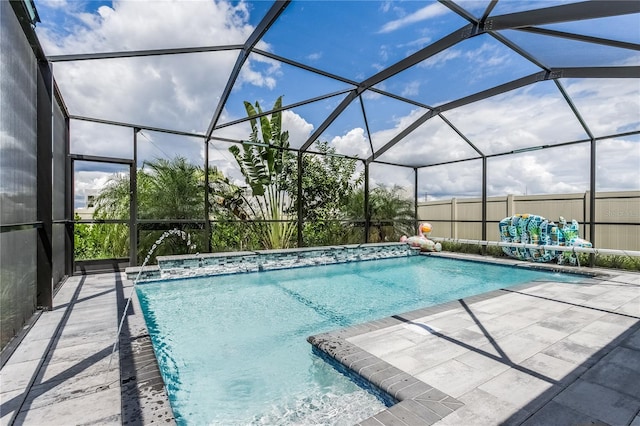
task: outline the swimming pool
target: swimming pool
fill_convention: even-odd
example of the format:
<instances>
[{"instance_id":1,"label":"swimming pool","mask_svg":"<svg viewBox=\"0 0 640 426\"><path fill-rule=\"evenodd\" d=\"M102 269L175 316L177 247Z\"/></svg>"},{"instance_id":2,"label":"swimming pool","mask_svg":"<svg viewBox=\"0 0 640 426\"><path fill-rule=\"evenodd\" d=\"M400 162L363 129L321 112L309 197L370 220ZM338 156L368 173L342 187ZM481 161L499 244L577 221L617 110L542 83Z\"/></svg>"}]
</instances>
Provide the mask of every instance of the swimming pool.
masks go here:
<instances>
[{"instance_id":1,"label":"swimming pool","mask_svg":"<svg viewBox=\"0 0 640 426\"><path fill-rule=\"evenodd\" d=\"M182 280L173 280L139 284L137 291L161 371L178 424L354 424L383 410L385 406L373 396L360 388L312 353L306 336L534 280L579 281L584 277L481 263L426 256L412 256L402 258Z\"/></svg>"}]
</instances>

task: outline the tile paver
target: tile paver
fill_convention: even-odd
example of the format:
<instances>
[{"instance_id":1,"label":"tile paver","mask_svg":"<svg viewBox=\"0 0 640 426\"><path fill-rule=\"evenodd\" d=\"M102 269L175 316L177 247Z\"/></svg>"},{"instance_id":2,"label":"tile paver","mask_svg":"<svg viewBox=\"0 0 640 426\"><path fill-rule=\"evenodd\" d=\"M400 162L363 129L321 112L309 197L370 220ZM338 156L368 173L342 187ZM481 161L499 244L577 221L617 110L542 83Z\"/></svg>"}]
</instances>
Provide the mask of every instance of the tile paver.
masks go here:
<instances>
[{"instance_id":1,"label":"tile paver","mask_svg":"<svg viewBox=\"0 0 640 426\"><path fill-rule=\"evenodd\" d=\"M92 424L97 425L144 424L156 421L166 424L173 424L173 418L161 380L159 389L148 386L146 390L138 387L145 373L138 369L139 377L135 380L136 371L127 370L127 364L120 364L121 351L131 346L125 335L134 336L144 322L137 307L136 314L130 315L118 349L112 356L119 320L119 313L124 307L124 297L128 297L131 283L124 280L119 273L69 277L54 297L54 310L42 314L0 372L0 398L1 424L54 425ZM121 383L123 371L134 375L133 383ZM134 359L135 355L130 351L123 359ZM155 376L158 381L159 375L154 358ZM123 411L123 407L134 407Z\"/></svg>"},{"instance_id":2,"label":"tile paver","mask_svg":"<svg viewBox=\"0 0 640 426\"><path fill-rule=\"evenodd\" d=\"M396 315L406 323L350 336L347 340L434 388L433 390L457 399L453 410L435 425L546 424L571 424L582 421L593 424L629 424L637 421L640 403L640 306L635 305L640 299L640 274L627 272L606 278L585 278L583 285L548 282L520 286L501 292L494 292L485 299L470 298L433 313L423 310L424 315ZM374 418L385 424L412 424L408 417L402 417L400 408L394 408Z\"/></svg>"},{"instance_id":3,"label":"tile paver","mask_svg":"<svg viewBox=\"0 0 640 426\"><path fill-rule=\"evenodd\" d=\"M556 397L553 400L559 403L604 422L614 425L625 425L630 423L639 410L638 400L601 385L590 382L586 380L579 379Z\"/></svg>"},{"instance_id":4,"label":"tile paver","mask_svg":"<svg viewBox=\"0 0 640 426\"><path fill-rule=\"evenodd\" d=\"M535 283L399 315L325 334L327 344L318 343L320 350L334 348L336 360L346 362L375 384L400 399L399 403L359 424L370 426L523 424L528 426L571 422L600 423L640 426L640 274L619 273L607 278L585 279L585 284ZM37 425L47 418L50 424L128 424L133 418L144 424L174 422L157 368L136 299L130 316L110 371L106 370L118 322L118 310L130 293L132 283L117 274L71 277L55 296L56 309L44 313L0 372L1 424L6 425L15 413L16 424ZM140 385L147 388L146 401L139 400ZM48 346L51 352L43 357Z\"/></svg>"}]
</instances>

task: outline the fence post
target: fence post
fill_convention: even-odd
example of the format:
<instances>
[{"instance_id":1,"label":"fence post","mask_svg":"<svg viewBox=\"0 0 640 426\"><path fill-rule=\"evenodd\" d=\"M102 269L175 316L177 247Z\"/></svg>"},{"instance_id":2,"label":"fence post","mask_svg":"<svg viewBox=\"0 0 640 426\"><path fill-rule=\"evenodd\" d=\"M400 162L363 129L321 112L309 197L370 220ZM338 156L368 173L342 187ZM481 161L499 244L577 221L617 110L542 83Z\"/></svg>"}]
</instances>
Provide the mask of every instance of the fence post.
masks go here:
<instances>
[{"instance_id":1,"label":"fence post","mask_svg":"<svg viewBox=\"0 0 640 426\"><path fill-rule=\"evenodd\" d=\"M591 239L587 236L590 235L591 229L590 223L592 219L590 215L590 191L586 190L584 194L583 203L583 234L584 238L589 238L589 242ZM588 227L589 232L586 231Z\"/></svg>"},{"instance_id":2,"label":"fence post","mask_svg":"<svg viewBox=\"0 0 640 426\"><path fill-rule=\"evenodd\" d=\"M512 194L508 194L506 200L506 217L510 217L514 215L515 209L515 204L514 195Z\"/></svg>"},{"instance_id":3,"label":"fence post","mask_svg":"<svg viewBox=\"0 0 640 426\"><path fill-rule=\"evenodd\" d=\"M457 199L452 197L451 202L451 234L452 238L457 239L458 237L458 225L456 221L457 221Z\"/></svg>"}]
</instances>

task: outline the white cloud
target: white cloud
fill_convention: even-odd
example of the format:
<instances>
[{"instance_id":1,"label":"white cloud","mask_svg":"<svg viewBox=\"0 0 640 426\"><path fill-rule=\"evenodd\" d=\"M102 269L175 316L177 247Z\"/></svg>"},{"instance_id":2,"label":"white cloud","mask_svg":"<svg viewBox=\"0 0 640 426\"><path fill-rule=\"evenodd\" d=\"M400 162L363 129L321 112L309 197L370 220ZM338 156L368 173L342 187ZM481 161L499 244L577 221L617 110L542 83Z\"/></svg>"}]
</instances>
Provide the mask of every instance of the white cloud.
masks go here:
<instances>
[{"instance_id":1,"label":"white cloud","mask_svg":"<svg viewBox=\"0 0 640 426\"><path fill-rule=\"evenodd\" d=\"M67 36L60 39L52 39L48 32L53 27L46 21L37 26L47 54L94 52L117 50L148 49L174 47L188 47L202 45L221 45L242 43L251 34L252 28L247 21L247 10L244 2L234 6L227 2L214 2L203 0L190 1L114 1L112 7L102 6L94 13L72 10L68 11L68 20L78 22Z\"/></svg>"},{"instance_id":2,"label":"white cloud","mask_svg":"<svg viewBox=\"0 0 640 426\"><path fill-rule=\"evenodd\" d=\"M368 140L363 129L358 127L352 129L342 136L336 136L331 139L330 144L336 148L336 152L342 154L352 156L356 156L360 158L366 158L371 154Z\"/></svg>"},{"instance_id":3,"label":"white cloud","mask_svg":"<svg viewBox=\"0 0 640 426\"><path fill-rule=\"evenodd\" d=\"M565 86L568 93L574 101L578 110L585 120L591 131L597 136L640 130L640 86L636 79L578 79L576 80L568 80Z\"/></svg>"},{"instance_id":4,"label":"white cloud","mask_svg":"<svg viewBox=\"0 0 640 426\"><path fill-rule=\"evenodd\" d=\"M211 53L54 64L54 71L72 113L204 133L237 57L237 52ZM49 2L50 7L67 13L69 28L62 32L44 22L37 29L47 54L77 53L243 43L251 32L245 4L207 1L151 2L115 1L112 7L103 6L94 14L82 12L76 2ZM522 147L579 139L585 136L576 120L569 114L561 96L546 97L527 89L505 95L509 99L491 99L444 114L486 152L501 152ZM571 151L553 149L519 157L507 156L491 161L491 193L526 191L583 192L588 158L582 148ZM639 110L640 89L633 79L608 80L563 80L578 109L596 136L640 129ZM445 127L428 125L413 131L407 139L384 155L397 161L425 159L425 163L464 158L475 154ZM638 189L639 141L618 140L613 143L598 142L598 183L601 190ZM475 161L428 169L421 173L421 191L438 196L479 196L480 162ZM132 129L105 130L105 126L83 126L72 122L74 152L89 154L131 158ZM439 67L461 58L471 64L485 64L484 73L508 66L508 58L492 45L484 44L471 53L451 48L422 63L423 67ZM257 56L247 63L240 76L239 85L275 88L281 71L277 62ZM202 143L169 149L169 142L159 135L146 132L152 141L139 140L141 159L168 152L188 156L198 165L203 161ZM365 129L356 127L330 140L340 152L365 158L370 155ZM283 114L283 127L289 131L292 146L300 147L315 129L304 117L286 110ZM438 3L385 24L379 32L390 32L440 15L447 9ZM417 109L409 114L394 119L393 126L371 136L379 148L424 113ZM234 161L224 148L211 150L211 162L237 179ZM412 186L412 177L391 169L379 168L375 175L375 182L405 182ZM104 183L102 179L110 173L92 176L83 172L77 175L79 190L88 191ZM216 135L242 139L248 135L248 124L221 129ZM402 95L408 96L419 89L419 82L413 82ZM380 98L378 94L368 91L363 94L365 99ZM389 2L380 6L388 12L397 12Z\"/></svg>"},{"instance_id":5,"label":"white cloud","mask_svg":"<svg viewBox=\"0 0 640 426\"><path fill-rule=\"evenodd\" d=\"M534 88L530 87L503 96L485 100L444 114L455 125L475 144L487 154L511 151L515 149L583 139L587 136L558 93L544 94ZM520 194L581 193L589 189L589 143L584 143L520 154L496 157L489 160L489 195ZM640 86L626 80L598 80L567 81L566 86L590 128L598 135L637 130L640 126L637 113L640 109ZM432 118L383 155L380 160L418 165L473 157L478 155L446 126L436 124ZM640 140L635 137L597 142L597 187L599 191L640 190ZM425 168L420 173L420 194L429 193L429 199L477 196L481 195L481 161L468 161L444 166ZM373 134L374 147L379 148L422 115L422 111L416 110L404 117L398 118L393 127Z\"/></svg>"},{"instance_id":6,"label":"white cloud","mask_svg":"<svg viewBox=\"0 0 640 426\"><path fill-rule=\"evenodd\" d=\"M403 28L409 25L427 20L445 14L448 9L440 4L436 3L424 7L413 13L385 23L378 32L381 33L389 33Z\"/></svg>"},{"instance_id":7,"label":"white cloud","mask_svg":"<svg viewBox=\"0 0 640 426\"><path fill-rule=\"evenodd\" d=\"M636 136L631 138L623 138L598 141L596 145L597 164L596 175L596 185L598 191L636 190L640 189L640 138Z\"/></svg>"},{"instance_id":8,"label":"white cloud","mask_svg":"<svg viewBox=\"0 0 640 426\"><path fill-rule=\"evenodd\" d=\"M54 73L71 114L198 133L205 133L238 54L237 50L171 56L54 63ZM87 2L69 2L69 7L61 7L65 3L47 2L42 8L57 8L54 22L43 21L36 30L47 55L235 44L243 44L254 28L249 24L247 5L241 2L234 5L229 2L201 0L197 1L114 1L111 7L102 5L93 14L86 11ZM72 120L72 145L75 152L87 154L127 158L132 158L132 129L83 124ZM174 149L164 143L167 137L146 132L151 141L139 138L139 158L165 157L167 153L186 156L197 165L203 162L203 144L188 144ZM275 88L280 64L268 58L253 56L245 63L237 84ZM269 46L261 42L260 48L269 50Z\"/></svg>"},{"instance_id":9,"label":"white cloud","mask_svg":"<svg viewBox=\"0 0 640 426\"><path fill-rule=\"evenodd\" d=\"M451 111L447 111L444 115L456 126L485 154L496 154L522 148L578 140L586 138L586 134L562 97L553 88L551 93L542 93L533 86L471 104Z\"/></svg>"},{"instance_id":10,"label":"white cloud","mask_svg":"<svg viewBox=\"0 0 640 426\"><path fill-rule=\"evenodd\" d=\"M419 173L419 199L423 200L425 196L430 200L443 199L455 197L461 198L468 197L476 197L481 195L481 183L482 181L481 162L476 160L467 162L453 164L445 166L439 166L421 169Z\"/></svg>"},{"instance_id":11,"label":"white cloud","mask_svg":"<svg viewBox=\"0 0 640 426\"><path fill-rule=\"evenodd\" d=\"M94 196L99 194L100 190L104 189L114 176L114 172L88 171L77 171L75 174L74 191L75 189L75 203L76 207L86 206L87 196L92 195Z\"/></svg>"},{"instance_id":12,"label":"white cloud","mask_svg":"<svg viewBox=\"0 0 640 426\"><path fill-rule=\"evenodd\" d=\"M380 161L387 161L395 163L419 166L476 157L478 154L447 125L438 118L432 118L410 134L380 157ZM393 132L386 132L387 136L377 133L373 137L375 141L383 141L393 136ZM422 110L416 110L412 115L412 121L422 115Z\"/></svg>"},{"instance_id":13,"label":"white cloud","mask_svg":"<svg viewBox=\"0 0 640 426\"><path fill-rule=\"evenodd\" d=\"M45 7L45 8L58 9L64 9L72 7L72 5L77 2L70 2L67 0L38 0L37 5L38 8Z\"/></svg>"},{"instance_id":14,"label":"white cloud","mask_svg":"<svg viewBox=\"0 0 640 426\"><path fill-rule=\"evenodd\" d=\"M426 68L441 68L445 66L447 62L462 57L462 51L458 49L453 48L449 48L421 62L418 66Z\"/></svg>"},{"instance_id":15,"label":"white cloud","mask_svg":"<svg viewBox=\"0 0 640 426\"><path fill-rule=\"evenodd\" d=\"M463 68L467 70L466 75L471 83L485 78L489 76L498 74L511 63L511 56L512 52L507 52L494 43L489 43L485 42L478 48L471 50L464 50L458 47L452 47L437 54L418 64L418 67L430 69L441 69L450 64L451 61L458 61L458 70Z\"/></svg>"},{"instance_id":16,"label":"white cloud","mask_svg":"<svg viewBox=\"0 0 640 426\"><path fill-rule=\"evenodd\" d=\"M283 129L286 129L289 133L289 140L292 147L298 148L304 144L312 133L314 126L296 113L287 110L282 113L282 123Z\"/></svg>"},{"instance_id":17,"label":"white cloud","mask_svg":"<svg viewBox=\"0 0 640 426\"><path fill-rule=\"evenodd\" d=\"M420 92L420 81L413 81L406 83L401 93L402 96L405 97L417 96Z\"/></svg>"},{"instance_id":18,"label":"white cloud","mask_svg":"<svg viewBox=\"0 0 640 426\"><path fill-rule=\"evenodd\" d=\"M374 149L378 149L388 142L402 130L417 120L421 116L424 114L424 110L417 108L406 115L399 117L393 117L393 126L387 129L376 131L371 136L374 147Z\"/></svg>"},{"instance_id":19,"label":"white cloud","mask_svg":"<svg viewBox=\"0 0 640 426\"><path fill-rule=\"evenodd\" d=\"M378 186L383 186L390 188L397 185L403 188L402 197L413 199L414 195L413 187L414 185L414 169L383 164L371 164L369 172L370 188L374 188Z\"/></svg>"},{"instance_id":20,"label":"white cloud","mask_svg":"<svg viewBox=\"0 0 640 426\"><path fill-rule=\"evenodd\" d=\"M488 169L488 195L521 194L545 194L582 193L589 189L589 173L588 144L569 147L561 147L548 150L494 158L489 160Z\"/></svg>"},{"instance_id":21,"label":"white cloud","mask_svg":"<svg viewBox=\"0 0 640 426\"><path fill-rule=\"evenodd\" d=\"M238 55L237 51L168 56L60 63L54 65L55 75L71 113L132 123L204 133L210 121L221 93ZM68 11L69 19L76 23L76 27L62 35L46 21L38 27L39 36L47 54L74 53L234 44L242 44L252 32L245 3L239 3L234 6L226 2L198 1L172 2L116 1L112 7L101 6L96 13ZM237 85L247 84L274 89L279 71L279 63L256 55L245 63ZM262 48L269 49L263 42Z\"/></svg>"}]
</instances>

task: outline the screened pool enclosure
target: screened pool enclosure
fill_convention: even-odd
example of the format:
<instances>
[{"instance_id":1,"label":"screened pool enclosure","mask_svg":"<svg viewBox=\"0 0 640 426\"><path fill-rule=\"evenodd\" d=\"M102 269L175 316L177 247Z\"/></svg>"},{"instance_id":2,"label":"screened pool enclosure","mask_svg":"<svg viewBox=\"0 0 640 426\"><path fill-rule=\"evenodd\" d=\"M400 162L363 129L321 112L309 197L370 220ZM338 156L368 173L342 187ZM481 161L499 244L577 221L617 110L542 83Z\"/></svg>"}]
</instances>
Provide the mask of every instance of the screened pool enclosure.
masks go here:
<instances>
[{"instance_id":1,"label":"screened pool enclosure","mask_svg":"<svg viewBox=\"0 0 640 426\"><path fill-rule=\"evenodd\" d=\"M415 231L419 220L431 220L434 236L446 236L453 223L435 220L427 206L438 200L476 198L476 206L450 219L473 231L463 238L497 240L496 225L508 212L492 207L493 197L543 195L561 205L579 193L582 234L598 248L603 233L625 234L633 246L605 248L638 250L640 170L640 2L630 1L519 1L503 0L400 2L364 1L290 1L88 2L90 9L58 8L54 2L28 0L1 2L1 196L2 347L37 309L51 307L54 290L65 276L89 270L138 265L162 231L178 228L189 233L198 252L207 252L390 241ZM100 241L111 250L94 251L86 246L89 236ZM178 244L165 251L189 249Z\"/></svg>"}]
</instances>

